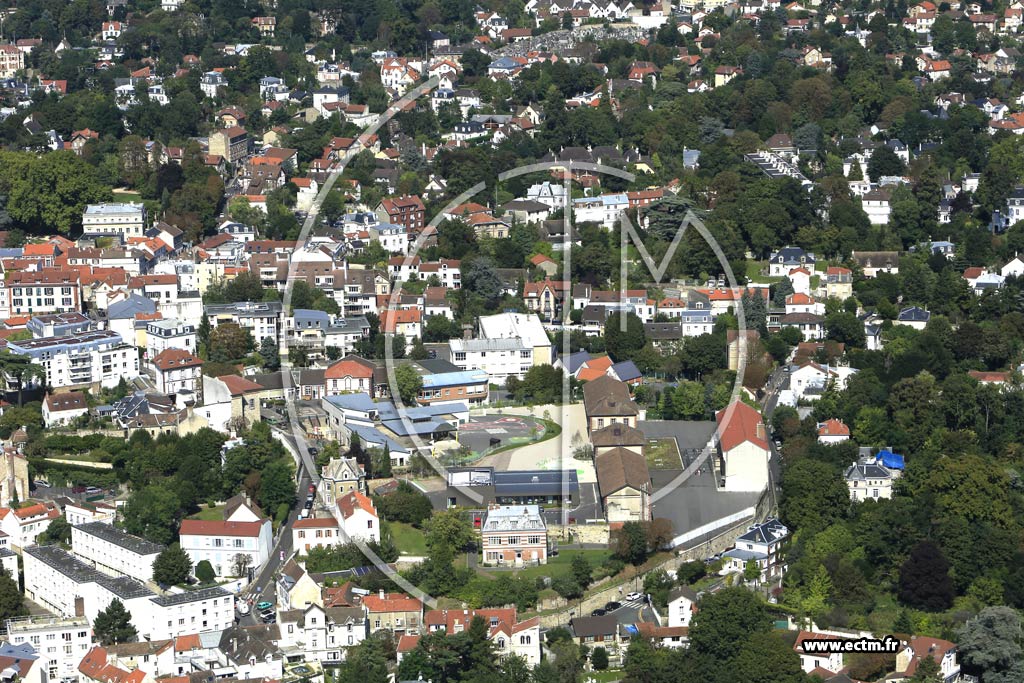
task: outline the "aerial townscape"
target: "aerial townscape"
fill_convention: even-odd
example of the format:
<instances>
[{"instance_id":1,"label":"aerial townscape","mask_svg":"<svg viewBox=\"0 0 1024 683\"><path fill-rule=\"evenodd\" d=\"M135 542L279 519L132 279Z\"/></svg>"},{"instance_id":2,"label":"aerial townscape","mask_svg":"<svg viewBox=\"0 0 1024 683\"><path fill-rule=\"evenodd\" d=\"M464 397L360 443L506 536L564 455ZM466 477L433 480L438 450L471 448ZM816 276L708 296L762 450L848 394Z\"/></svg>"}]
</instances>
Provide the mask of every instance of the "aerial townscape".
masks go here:
<instances>
[{"instance_id":1,"label":"aerial townscape","mask_svg":"<svg viewBox=\"0 0 1024 683\"><path fill-rule=\"evenodd\" d=\"M0 0L0 683L1024 683L1024 0L121 0Z\"/></svg>"}]
</instances>

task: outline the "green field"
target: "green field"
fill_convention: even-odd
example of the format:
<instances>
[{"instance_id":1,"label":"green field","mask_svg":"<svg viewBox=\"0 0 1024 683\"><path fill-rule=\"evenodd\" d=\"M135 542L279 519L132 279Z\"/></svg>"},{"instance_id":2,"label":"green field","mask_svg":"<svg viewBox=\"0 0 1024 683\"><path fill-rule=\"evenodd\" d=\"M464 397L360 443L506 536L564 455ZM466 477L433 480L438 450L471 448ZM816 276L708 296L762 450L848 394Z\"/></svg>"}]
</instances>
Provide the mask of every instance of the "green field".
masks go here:
<instances>
[{"instance_id":1,"label":"green field","mask_svg":"<svg viewBox=\"0 0 1024 683\"><path fill-rule=\"evenodd\" d=\"M782 277L771 277L761 274L762 269L767 269L767 263L763 261L746 261L746 276L748 281L752 283L758 283L762 284L769 283L773 283L779 281Z\"/></svg>"},{"instance_id":2,"label":"green field","mask_svg":"<svg viewBox=\"0 0 1024 683\"><path fill-rule=\"evenodd\" d=\"M653 439L648 441L644 454L650 469L662 470L679 469L682 467L681 459L675 439L669 438Z\"/></svg>"},{"instance_id":3,"label":"green field","mask_svg":"<svg viewBox=\"0 0 1024 683\"><path fill-rule=\"evenodd\" d=\"M113 194L114 200L118 202L141 202L142 198L140 194L136 192L128 191L119 192L115 191Z\"/></svg>"},{"instance_id":4,"label":"green field","mask_svg":"<svg viewBox=\"0 0 1024 683\"><path fill-rule=\"evenodd\" d=\"M425 538L423 531L415 528L409 524L397 522L388 522L388 526L392 535L393 540L400 553L404 555L423 556L427 553Z\"/></svg>"},{"instance_id":5,"label":"green field","mask_svg":"<svg viewBox=\"0 0 1024 683\"><path fill-rule=\"evenodd\" d=\"M533 578L544 576L554 578L570 573L572 558L578 555L583 555L589 562L592 568L600 566L606 562L611 556L611 551L599 549L584 549L582 550L560 550L559 555L549 559L546 565L526 567L515 572L518 576Z\"/></svg>"},{"instance_id":6,"label":"green field","mask_svg":"<svg viewBox=\"0 0 1024 683\"><path fill-rule=\"evenodd\" d=\"M203 504L200 511L190 516L191 519L210 521L218 521L223 519L224 506L218 506L210 508Z\"/></svg>"}]
</instances>

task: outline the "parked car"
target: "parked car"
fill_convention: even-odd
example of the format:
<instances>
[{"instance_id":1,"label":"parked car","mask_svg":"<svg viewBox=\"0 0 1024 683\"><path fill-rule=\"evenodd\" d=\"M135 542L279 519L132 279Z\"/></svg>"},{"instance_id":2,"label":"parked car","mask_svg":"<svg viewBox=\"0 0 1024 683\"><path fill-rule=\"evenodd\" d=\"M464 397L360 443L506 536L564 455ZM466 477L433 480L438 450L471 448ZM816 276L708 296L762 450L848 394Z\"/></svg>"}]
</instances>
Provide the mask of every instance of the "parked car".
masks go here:
<instances>
[{"instance_id":1,"label":"parked car","mask_svg":"<svg viewBox=\"0 0 1024 683\"><path fill-rule=\"evenodd\" d=\"M611 601L606 604L604 608L608 612L614 611L622 607L621 603L615 601Z\"/></svg>"},{"instance_id":2,"label":"parked car","mask_svg":"<svg viewBox=\"0 0 1024 683\"><path fill-rule=\"evenodd\" d=\"M644 594L639 592L631 592L626 595L626 599L630 601L643 600L644 598Z\"/></svg>"},{"instance_id":3,"label":"parked car","mask_svg":"<svg viewBox=\"0 0 1024 683\"><path fill-rule=\"evenodd\" d=\"M314 484L311 483L308 488L308 492L312 494L313 493L315 493L316 488Z\"/></svg>"},{"instance_id":4,"label":"parked car","mask_svg":"<svg viewBox=\"0 0 1024 683\"><path fill-rule=\"evenodd\" d=\"M104 492L101 488L95 487L90 486L85 489L85 493L91 495L99 494Z\"/></svg>"},{"instance_id":5,"label":"parked car","mask_svg":"<svg viewBox=\"0 0 1024 683\"><path fill-rule=\"evenodd\" d=\"M602 609L599 608L592 611L591 616L598 617L606 615L606 610Z\"/></svg>"},{"instance_id":6,"label":"parked car","mask_svg":"<svg viewBox=\"0 0 1024 683\"><path fill-rule=\"evenodd\" d=\"M240 615L245 616L249 614L250 610L249 606L246 601L242 600L237 602L236 606L237 610Z\"/></svg>"},{"instance_id":7,"label":"parked car","mask_svg":"<svg viewBox=\"0 0 1024 683\"><path fill-rule=\"evenodd\" d=\"M273 613L269 613L262 617L262 622L266 624L276 623L276 615Z\"/></svg>"},{"instance_id":8,"label":"parked car","mask_svg":"<svg viewBox=\"0 0 1024 683\"><path fill-rule=\"evenodd\" d=\"M48 488L52 486L45 480L38 479L33 481L35 488Z\"/></svg>"},{"instance_id":9,"label":"parked car","mask_svg":"<svg viewBox=\"0 0 1024 683\"><path fill-rule=\"evenodd\" d=\"M268 601L262 601L256 604L258 611L263 612L267 610L272 609L273 605Z\"/></svg>"}]
</instances>

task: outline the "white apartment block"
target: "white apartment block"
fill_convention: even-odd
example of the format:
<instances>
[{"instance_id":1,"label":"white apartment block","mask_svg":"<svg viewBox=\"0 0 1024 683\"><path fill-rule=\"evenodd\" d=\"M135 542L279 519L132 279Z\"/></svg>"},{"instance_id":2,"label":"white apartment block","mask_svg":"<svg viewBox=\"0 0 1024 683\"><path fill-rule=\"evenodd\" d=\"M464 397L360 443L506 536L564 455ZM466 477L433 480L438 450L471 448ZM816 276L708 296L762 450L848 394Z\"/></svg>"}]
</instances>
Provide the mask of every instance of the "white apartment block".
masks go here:
<instances>
[{"instance_id":1,"label":"white apartment block","mask_svg":"<svg viewBox=\"0 0 1024 683\"><path fill-rule=\"evenodd\" d=\"M7 638L12 645L28 644L36 650L46 673L46 680L76 683L80 680L78 668L79 663L92 646L93 639L91 626L84 616L63 618L51 615L33 615L10 619L6 621Z\"/></svg>"},{"instance_id":2,"label":"white apartment block","mask_svg":"<svg viewBox=\"0 0 1024 683\"><path fill-rule=\"evenodd\" d=\"M93 384L109 388L116 387L122 378L131 378L139 376L139 360L136 348L123 342L121 335L110 330L94 330L63 337L49 337L8 343L8 348L12 353L30 356L33 362L43 367L46 375L45 383L50 387L55 388Z\"/></svg>"},{"instance_id":3,"label":"white apartment block","mask_svg":"<svg viewBox=\"0 0 1024 683\"><path fill-rule=\"evenodd\" d=\"M451 362L462 370L482 370L488 373L489 382L501 385L511 376L521 379L534 364L534 349L517 336L510 338L478 339L450 339Z\"/></svg>"},{"instance_id":4,"label":"white apartment block","mask_svg":"<svg viewBox=\"0 0 1024 683\"><path fill-rule=\"evenodd\" d=\"M269 558L272 547L271 523L269 519L253 521L191 520L187 519L182 522L180 532L180 546L191 558L194 566L204 560L210 562L217 576L235 576L236 556L241 555L248 556L249 562L246 568L250 574L258 571Z\"/></svg>"},{"instance_id":5,"label":"white apartment block","mask_svg":"<svg viewBox=\"0 0 1024 683\"><path fill-rule=\"evenodd\" d=\"M267 337L279 342L283 324L283 305L279 302L242 302L242 303L210 305L203 307L213 329L223 323L234 323L245 329L249 330L257 346Z\"/></svg>"},{"instance_id":6,"label":"white apartment block","mask_svg":"<svg viewBox=\"0 0 1024 683\"><path fill-rule=\"evenodd\" d=\"M337 520L333 517L321 518L310 518L296 520L292 526L292 549L300 555L304 555L314 548L335 546L343 543L340 526Z\"/></svg>"},{"instance_id":7,"label":"white apartment block","mask_svg":"<svg viewBox=\"0 0 1024 683\"><path fill-rule=\"evenodd\" d=\"M107 608L114 598L119 599L132 616L132 621L141 639L156 640L203 632L224 630L234 624L234 597L223 588L215 587L158 596L137 580L127 577L113 578L95 569L64 550L54 546L34 546L23 550L25 595L64 619L82 614L91 624L99 612Z\"/></svg>"},{"instance_id":8,"label":"white apartment block","mask_svg":"<svg viewBox=\"0 0 1024 683\"><path fill-rule=\"evenodd\" d=\"M83 229L84 233L113 234L120 235L123 243L130 237L143 237L145 232L146 220L145 208L143 203L111 203L87 205L83 218Z\"/></svg>"},{"instance_id":9,"label":"white apartment block","mask_svg":"<svg viewBox=\"0 0 1024 683\"><path fill-rule=\"evenodd\" d=\"M15 509L5 507L0 515L0 529L6 536L11 548L17 550L21 550L35 543L37 538L49 525L53 520L60 516L60 510L52 503L37 503L26 507Z\"/></svg>"},{"instance_id":10,"label":"white apartment block","mask_svg":"<svg viewBox=\"0 0 1024 683\"><path fill-rule=\"evenodd\" d=\"M72 550L78 557L92 564L101 571L112 576L128 576L144 581L151 581L153 572L153 564L159 554L164 550L163 546L123 532L110 525L99 522L93 522L72 527Z\"/></svg>"}]
</instances>

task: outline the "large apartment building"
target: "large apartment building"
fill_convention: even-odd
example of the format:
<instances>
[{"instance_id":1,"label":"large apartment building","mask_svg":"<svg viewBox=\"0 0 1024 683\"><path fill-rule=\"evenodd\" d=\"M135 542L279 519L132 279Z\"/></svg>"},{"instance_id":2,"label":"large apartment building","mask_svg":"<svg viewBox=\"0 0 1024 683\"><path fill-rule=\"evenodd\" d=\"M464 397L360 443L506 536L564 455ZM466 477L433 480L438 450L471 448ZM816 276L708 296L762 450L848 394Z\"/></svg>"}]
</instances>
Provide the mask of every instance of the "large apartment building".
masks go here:
<instances>
[{"instance_id":1,"label":"large apartment building","mask_svg":"<svg viewBox=\"0 0 1024 683\"><path fill-rule=\"evenodd\" d=\"M28 356L33 362L43 367L45 374L45 384L52 388L86 385L98 385L104 387L116 387L122 377L130 378L139 375L139 360L136 348L125 343L119 334L110 330L93 330L77 334L61 337L50 337L20 341L8 341L8 348L11 353Z\"/></svg>"}]
</instances>

